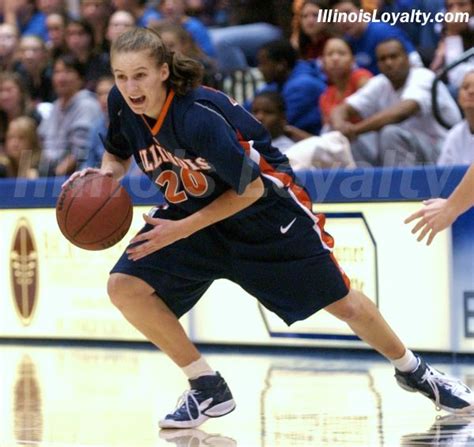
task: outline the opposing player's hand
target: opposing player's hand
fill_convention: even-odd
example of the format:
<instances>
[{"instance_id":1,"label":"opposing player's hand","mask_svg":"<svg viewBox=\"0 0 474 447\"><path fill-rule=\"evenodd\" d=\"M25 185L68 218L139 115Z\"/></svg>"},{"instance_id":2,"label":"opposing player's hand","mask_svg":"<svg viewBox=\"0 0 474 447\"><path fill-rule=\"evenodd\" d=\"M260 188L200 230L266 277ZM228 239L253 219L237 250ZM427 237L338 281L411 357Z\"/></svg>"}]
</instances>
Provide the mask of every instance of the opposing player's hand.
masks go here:
<instances>
[{"instance_id":1,"label":"opposing player's hand","mask_svg":"<svg viewBox=\"0 0 474 447\"><path fill-rule=\"evenodd\" d=\"M83 170L74 172L61 186L62 190L76 179L92 173L99 173L103 175L112 176L113 172L110 170L106 169L92 168L89 167Z\"/></svg>"},{"instance_id":2,"label":"opposing player's hand","mask_svg":"<svg viewBox=\"0 0 474 447\"><path fill-rule=\"evenodd\" d=\"M422 241L428 234L427 245L430 245L437 233L449 227L455 221L456 215L450 210L447 199L436 198L424 201L424 207L411 215L404 221L407 224L418 219L418 221L411 231L414 235L419 232L417 240Z\"/></svg>"},{"instance_id":3,"label":"opposing player's hand","mask_svg":"<svg viewBox=\"0 0 474 447\"><path fill-rule=\"evenodd\" d=\"M134 246L127 249L128 258L134 261L138 260L175 242L188 236L189 234L180 220L175 221L166 219L154 218L144 214L143 217L146 223L152 225L153 229L135 236L129 243Z\"/></svg>"}]
</instances>

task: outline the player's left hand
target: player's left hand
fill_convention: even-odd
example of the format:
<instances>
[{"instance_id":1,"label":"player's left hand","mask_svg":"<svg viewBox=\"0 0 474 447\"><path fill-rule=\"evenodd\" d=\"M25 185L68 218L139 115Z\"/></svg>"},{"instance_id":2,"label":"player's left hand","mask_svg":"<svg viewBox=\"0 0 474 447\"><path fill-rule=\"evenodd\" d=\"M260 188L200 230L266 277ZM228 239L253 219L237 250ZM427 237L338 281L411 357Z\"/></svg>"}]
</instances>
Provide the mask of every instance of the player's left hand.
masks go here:
<instances>
[{"instance_id":1,"label":"player's left hand","mask_svg":"<svg viewBox=\"0 0 474 447\"><path fill-rule=\"evenodd\" d=\"M135 236L129 243L134 247L129 247L126 251L130 260L136 261L175 242L188 236L189 235L186 231L185 225L182 224L180 220L175 221L166 219L154 218L144 213L143 217L146 223L154 227L148 231Z\"/></svg>"},{"instance_id":2,"label":"player's left hand","mask_svg":"<svg viewBox=\"0 0 474 447\"><path fill-rule=\"evenodd\" d=\"M418 221L411 231L414 235L419 232L417 239L420 243L428 234L427 245L430 245L437 233L450 226L454 221L456 216L452 213L451 213L446 199L437 198L424 201L424 207L409 216L404 222L407 224L417 219Z\"/></svg>"}]
</instances>

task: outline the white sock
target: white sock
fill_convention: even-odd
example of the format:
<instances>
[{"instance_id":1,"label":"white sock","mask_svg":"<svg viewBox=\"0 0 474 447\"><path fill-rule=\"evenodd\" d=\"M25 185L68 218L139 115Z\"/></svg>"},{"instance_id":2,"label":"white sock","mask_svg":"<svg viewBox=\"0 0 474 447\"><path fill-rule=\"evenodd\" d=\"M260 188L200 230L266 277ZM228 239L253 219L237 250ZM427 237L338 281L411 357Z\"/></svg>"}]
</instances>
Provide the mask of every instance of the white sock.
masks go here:
<instances>
[{"instance_id":1,"label":"white sock","mask_svg":"<svg viewBox=\"0 0 474 447\"><path fill-rule=\"evenodd\" d=\"M408 349L406 349L405 353L400 359L390 360L393 366L398 370L402 372L411 372L415 371L419 364L418 358L414 355L412 351Z\"/></svg>"},{"instance_id":2,"label":"white sock","mask_svg":"<svg viewBox=\"0 0 474 447\"><path fill-rule=\"evenodd\" d=\"M199 359L191 363L186 366L182 367L182 370L186 376L190 379L195 379L201 376L208 375L216 375L216 373L210 366L202 355Z\"/></svg>"}]
</instances>

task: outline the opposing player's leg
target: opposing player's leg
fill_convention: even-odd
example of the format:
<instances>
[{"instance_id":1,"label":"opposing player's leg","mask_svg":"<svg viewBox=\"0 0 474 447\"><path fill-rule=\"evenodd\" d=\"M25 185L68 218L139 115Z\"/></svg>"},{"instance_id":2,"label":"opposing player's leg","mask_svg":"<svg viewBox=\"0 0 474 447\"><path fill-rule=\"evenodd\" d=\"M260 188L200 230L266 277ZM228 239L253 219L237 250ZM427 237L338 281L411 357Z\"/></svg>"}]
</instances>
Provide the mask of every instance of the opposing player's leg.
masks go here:
<instances>
[{"instance_id":1,"label":"opposing player's leg","mask_svg":"<svg viewBox=\"0 0 474 447\"><path fill-rule=\"evenodd\" d=\"M372 347L391 361L395 368L395 377L399 386L408 391L421 393L433 401L437 409L442 409L455 413L461 414L474 412L474 393L461 381L436 370L426 363L421 357L413 355L403 344L387 323L373 302L360 292L351 289L347 296L333 303L324 309L349 325L354 332L358 336Z\"/></svg>"},{"instance_id":2,"label":"opposing player's leg","mask_svg":"<svg viewBox=\"0 0 474 447\"><path fill-rule=\"evenodd\" d=\"M122 313L127 320L149 340L171 358L183 371L189 377L190 389L183 394L175 411L167 415L159 424L161 428L186 428L197 427L210 417L218 417L230 413L236 406L229 388L218 372L213 371L187 336L177 317L170 309L163 300L158 297L152 287L140 278L122 273L111 273L108 284L108 291L111 301Z\"/></svg>"}]
</instances>

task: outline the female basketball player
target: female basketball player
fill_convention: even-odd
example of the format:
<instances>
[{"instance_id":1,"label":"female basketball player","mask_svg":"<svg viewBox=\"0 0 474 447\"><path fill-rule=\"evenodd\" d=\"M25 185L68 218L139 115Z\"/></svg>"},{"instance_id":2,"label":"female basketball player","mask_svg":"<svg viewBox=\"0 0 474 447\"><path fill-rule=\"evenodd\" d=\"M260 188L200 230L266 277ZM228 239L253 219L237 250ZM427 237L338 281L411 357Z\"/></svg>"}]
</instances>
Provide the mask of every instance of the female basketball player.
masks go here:
<instances>
[{"instance_id":1,"label":"female basketball player","mask_svg":"<svg viewBox=\"0 0 474 447\"><path fill-rule=\"evenodd\" d=\"M185 334L178 318L192 308L215 279L226 278L239 284L289 325L323 309L348 323L354 332L393 363L398 383L405 389L421 392L431 398L437 406L455 412L466 412L474 409L473 395L465 385L434 370L404 346L385 321L372 301L359 292L350 289L350 282L332 255L333 239L324 230L324 216L311 214L311 202L305 190L297 185L286 158L270 145L270 137L261 124L234 101L222 93L200 86L201 66L194 61L169 52L158 35L149 30L138 28L126 32L115 41L111 50L111 63L116 85L109 95L110 122L101 172L119 179L124 175L133 156L143 171L162 191L168 205L144 217L145 225L113 268L108 283L108 294L125 318L174 361L188 378L191 389L184 394L175 411L167 415L159 424L162 428L186 428L198 426L210 417L224 416L235 408L233 397L224 379L212 369ZM94 169L88 169L72 176L85 175Z\"/></svg>"},{"instance_id":2,"label":"female basketball player","mask_svg":"<svg viewBox=\"0 0 474 447\"><path fill-rule=\"evenodd\" d=\"M437 233L447 228L456 220L458 216L474 206L474 163L470 167L459 184L448 199L437 198L428 200L424 202L425 206L421 209L409 216L405 221L406 224L418 219L418 221L412 230L413 235L420 231L417 240L422 241L428 234L427 245L430 245Z\"/></svg>"}]
</instances>

